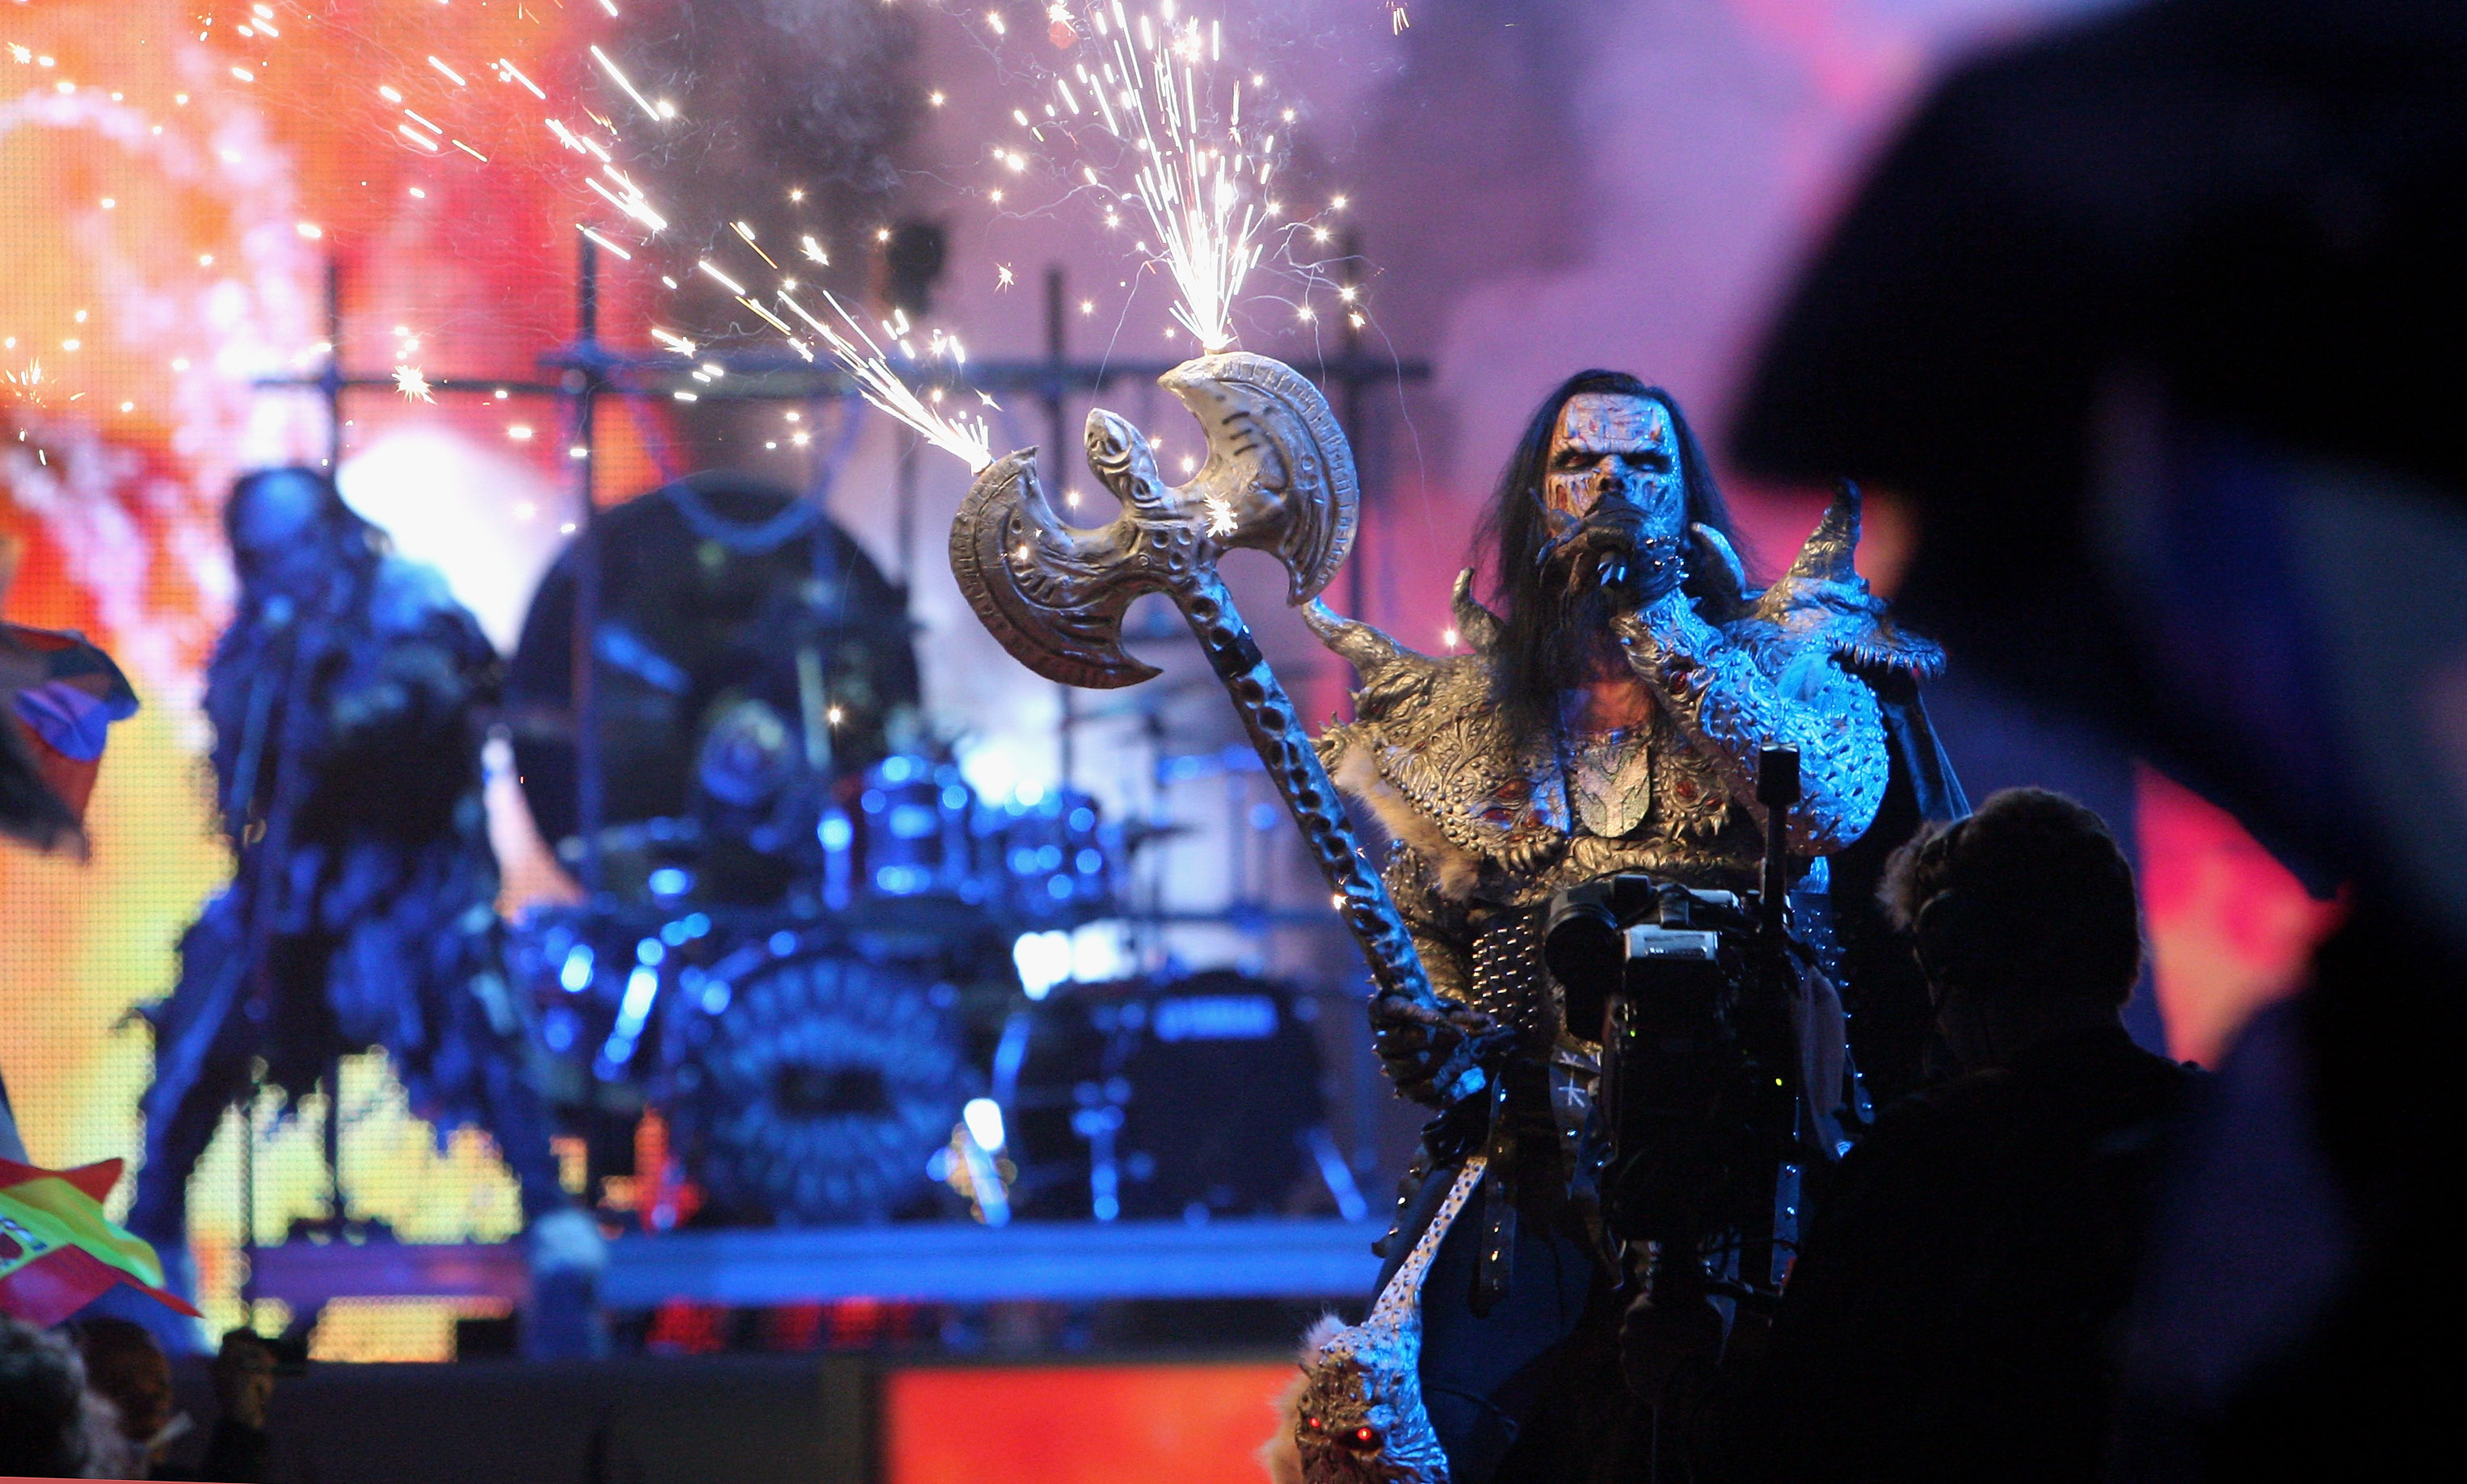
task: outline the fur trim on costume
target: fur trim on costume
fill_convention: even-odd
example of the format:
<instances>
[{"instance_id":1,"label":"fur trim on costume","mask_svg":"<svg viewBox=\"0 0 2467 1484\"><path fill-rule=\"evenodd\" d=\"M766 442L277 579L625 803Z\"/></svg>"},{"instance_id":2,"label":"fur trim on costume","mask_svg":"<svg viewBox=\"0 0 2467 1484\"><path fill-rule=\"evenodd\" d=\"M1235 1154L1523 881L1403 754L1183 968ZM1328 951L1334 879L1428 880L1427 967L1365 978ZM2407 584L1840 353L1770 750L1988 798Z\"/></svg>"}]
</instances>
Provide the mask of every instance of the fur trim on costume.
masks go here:
<instances>
[{"instance_id":1,"label":"fur trim on costume","mask_svg":"<svg viewBox=\"0 0 2467 1484\"><path fill-rule=\"evenodd\" d=\"M1301 1421L1301 1403L1306 1387L1306 1376L1300 1370L1270 1403L1278 1417L1277 1429L1254 1453L1272 1484L1305 1484L1296 1434ZM1325 1312L1306 1329L1298 1350L1298 1365L1306 1370L1347 1326L1337 1314Z\"/></svg>"},{"instance_id":2,"label":"fur trim on costume","mask_svg":"<svg viewBox=\"0 0 2467 1484\"><path fill-rule=\"evenodd\" d=\"M1480 878L1480 862L1449 841L1441 828L1379 774L1368 749L1348 737L1331 778L1341 790L1363 802L1392 837L1412 849L1431 866L1437 891L1448 900L1460 902L1469 897Z\"/></svg>"}]
</instances>

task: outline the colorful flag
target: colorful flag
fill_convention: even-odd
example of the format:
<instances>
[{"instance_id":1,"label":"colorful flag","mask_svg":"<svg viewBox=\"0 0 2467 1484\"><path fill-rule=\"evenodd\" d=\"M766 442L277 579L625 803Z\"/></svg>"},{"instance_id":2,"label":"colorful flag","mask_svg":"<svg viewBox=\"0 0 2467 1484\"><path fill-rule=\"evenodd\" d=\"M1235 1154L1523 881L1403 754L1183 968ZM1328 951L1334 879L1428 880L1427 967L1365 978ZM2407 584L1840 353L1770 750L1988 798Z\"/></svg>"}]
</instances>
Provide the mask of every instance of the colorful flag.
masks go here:
<instances>
[{"instance_id":1,"label":"colorful flag","mask_svg":"<svg viewBox=\"0 0 2467 1484\"><path fill-rule=\"evenodd\" d=\"M108 655L79 634L0 623L0 831L45 850L63 844L82 850L81 818L100 764L109 726L135 713L138 703L132 688Z\"/></svg>"},{"instance_id":2,"label":"colorful flag","mask_svg":"<svg viewBox=\"0 0 2467 1484\"><path fill-rule=\"evenodd\" d=\"M107 1218L102 1204L121 1175L124 1161L115 1158L57 1173L0 1158L0 1311L39 1328L57 1324L118 1283L134 1287L183 1314L196 1316L193 1306L163 1289L164 1273L152 1247Z\"/></svg>"}]
</instances>

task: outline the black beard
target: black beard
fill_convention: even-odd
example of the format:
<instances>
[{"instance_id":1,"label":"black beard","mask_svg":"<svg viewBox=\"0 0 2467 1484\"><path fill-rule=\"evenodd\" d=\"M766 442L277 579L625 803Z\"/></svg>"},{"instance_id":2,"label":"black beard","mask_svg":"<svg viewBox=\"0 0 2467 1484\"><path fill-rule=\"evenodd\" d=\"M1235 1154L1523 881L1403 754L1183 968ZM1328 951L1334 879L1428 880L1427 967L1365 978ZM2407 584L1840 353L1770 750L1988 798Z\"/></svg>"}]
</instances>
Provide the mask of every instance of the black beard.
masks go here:
<instances>
[{"instance_id":1,"label":"black beard","mask_svg":"<svg viewBox=\"0 0 2467 1484\"><path fill-rule=\"evenodd\" d=\"M1541 553L1543 588L1571 597L1577 586L1628 591L1631 606L1664 595L1684 578L1684 557L1678 538L1651 535L1643 512L1624 499L1603 501L1579 521L1562 514L1550 517L1557 528Z\"/></svg>"},{"instance_id":2,"label":"black beard","mask_svg":"<svg viewBox=\"0 0 2467 1484\"><path fill-rule=\"evenodd\" d=\"M1627 672L1613 628L1614 621L1668 594L1685 579L1680 541L1648 535L1641 513L1622 500L1600 505L1582 521L1566 521L1511 602L1500 674L1500 698L1514 728L1528 735L1556 730L1562 694Z\"/></svg>"},{"instance_id":3,"label":"black beard","mask_svg":"<svg viewBox=\"0 0 2467 1484\"><path fill-rule=\"evenodd\" d=\"M1552 693L1579 688L1604 673L1607 666L1616 663L1616 643L1611 626L1615 619L1638 606L1629 583L1602 583L1596 555L1577 550L1559 553L1544 568L1542 590L1550 595L1551 614L1536 659Z\"/></svg>"},{"instance_id":4,"label":"black beard","mask_svg":"<svg viewBox=\"0 0 2467 1484\"><path fill-rule=\"evenodd\" d=\"M1545 554L1539 589L1550 596L1556 616L1545 638L1541 659L1553 683L1565 689L1597 677L1617 648L1611 637L1611 622L1667 594L1685 578L1685 565L1677 540L1647 535L1641 513L1623 502L1604 504L1569 530Z\"/></svg>"}]
</instances>

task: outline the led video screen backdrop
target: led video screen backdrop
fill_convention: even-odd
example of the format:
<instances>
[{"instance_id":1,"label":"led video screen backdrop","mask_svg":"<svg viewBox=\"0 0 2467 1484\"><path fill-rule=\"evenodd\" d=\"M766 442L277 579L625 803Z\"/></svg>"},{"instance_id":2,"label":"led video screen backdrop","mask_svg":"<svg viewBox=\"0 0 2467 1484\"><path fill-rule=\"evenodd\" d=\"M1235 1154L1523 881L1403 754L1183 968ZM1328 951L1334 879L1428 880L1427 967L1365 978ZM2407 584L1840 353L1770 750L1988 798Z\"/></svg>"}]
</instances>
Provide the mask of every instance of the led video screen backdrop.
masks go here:
<instances>
[{"instance_id":1,"label":"led video screen backdrop","mask_svg":"<svg viewBox=\"0 0 2467 1484\"><path fill-rule=\"evenodd\" d=\"M193 0L43 0L0 8L0 534L13 562L5 602L11 621L80 629L126 668L144 702L135 720L115 730L88 814L90 859L0 850L0 1066L35 1160L53 1166L135 1156L148 1039L128 1013L169 991L174 942L232 863L217 838L203 760L202 663L229 612L219 497L241 469L326 457L329 428L320 396L259 382L316 375L338 347L345 369L373 383L346 394L341 433L345 495L413 558L436 563L502 650L581 498L562 403L541 382L539 356L571 336L576 317L577 224L613 210L585 189L551 108L630 105L592 59L593 38L608 34L600 7L399 1L199 6ZM2253 1003L2284 987L2331 910L2311 901L2223 815L2146 775L2132 804L2165 1034L2177 1055L2212 1059ZM377 1057L346 1066L344 1163L353 1211L412 1241L503 1240L520 1225L512 1185L481 1135L439 1146ZM919 585L929 629L927 701L1039 715L1053 703L1006 663L943 588ZM1027 251L987 250L983 191L952 207L959 300L993 326L978 352L1040 354L1028 293L989 297L1033 270ZM317 1101L286 1123L258 1112L256 1234L274 1241L324 1206ZM1389 569L1373 590L1424 592L1436 635L1454 545L1501 448L1468 448L1455 492L1410 489L1430 528L1377 549L1413 558L1401 580ZM196 1178L194 1244L210 1324L245 1318L238 1305L238 1140L227 1131ZM613 401L602 409L593 478L602 503L642 490L691 465L665 409ZM442 1357L456 1314L486 1311L427 1303L338 1304L319 1331L320 1353L335 1357ZM981 40L958 42L919 22L917 61L904 34L869 31L849 85L912 86L926 108L926 63L957 78L985 70ZM600 318L613 341L655 350L670 300L663 276L684 265L606 257ZM508 909L567 890L531 829L509 778L491 779L492 830L506 870ZM712 171L746 99L704 93L675 135L680 143L645 166L672 190ZM871 223L819 184L811 196L783 178L771 206L783 229L823 228L862 245ZM645 3L640 50L722 43L682 25L684 0ZM959 476L936 466L922 548L932 557ZM1793 541L1800 506L1740 500L1758 530ZM1450 275L1481 263L1430 259L1415 294L1475 301ZM1796 167L1782 175L1811 223L1832 176ZM1498 405L1452 405L1472 427L1513 426L1515 388ZM802 461L827 451L784 423L763 452ZM1725 222L1716 215L1670 228L1700 233L1698 258L1726 256ZM889 517L852 497L849 521L883 554ZM1398 36L1444 60L1449 20ZM1480 378L1443 364L1438 385L1470 404ZM997 447L1042 434L1007 411ZM1428 174L1393 187L1446 198L1448 180ZM862 252L839 261L843 287L861 293ZM1764 37L1758 46L1842 47L1822 37ZM1345 105L1384 107L1367 83ZM812 488L813 464L776 471ZM1112 261L1074 283L1113 283ZM987 132L1010 117L981 101ZM1599 148L1652 150L1622 134Z\"/></svg>"}]
</instances>

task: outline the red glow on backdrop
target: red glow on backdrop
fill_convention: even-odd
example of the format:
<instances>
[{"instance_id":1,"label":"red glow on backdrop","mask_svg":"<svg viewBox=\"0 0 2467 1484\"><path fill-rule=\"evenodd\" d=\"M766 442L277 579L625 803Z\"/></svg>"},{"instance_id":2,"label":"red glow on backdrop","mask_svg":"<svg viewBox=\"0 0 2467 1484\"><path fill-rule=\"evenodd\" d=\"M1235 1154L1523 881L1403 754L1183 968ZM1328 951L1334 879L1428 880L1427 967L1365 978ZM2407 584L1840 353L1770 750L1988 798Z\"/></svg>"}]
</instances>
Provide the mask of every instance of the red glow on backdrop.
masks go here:
<instances>
[{"instance_id":1,"label":"red glow on backdrop","mask_svg":"<svg viewBox=\"0 0 2467 1484\"><path fill-rule=\"evenodd\" d=\"M147 1047L124 1013L170 989L176 935L231 867L208 820L197 688L232 587L218 523L221 494L241 468L323 455L326 411L313 393L260 391L256 378L312 373L326 362L326 267L339 269L345 370L384 378L400 363L441 375L537 378L536 357L572 335L575 226L589 197L530 95L489 70L501 58L580 107L595 98L582 36L597 8L280 4L199 11L175 0L57 0L0 12L0 528L22 556L5 597L12 620L85 631L124 662L146 709L116 732L88 814L96 847L89 865L1 854L0 1054L28 1142L56 1165L134 1154ZM427 405L377 389L349 394L343 487L416 558L448 562L449 579L504 644L574 499L559 408L537 399L445 398ZM350 1067L359 1203L411 1240L498 1239L518 1221L502 1170L476 1135L440 1152L378 1067ZM218 1148L198 1178L196 1253L215 1323L238 1323L232 1152ZM263 1230L315 1206L315 1154L294 1127L261 1140L259 1197ZM659 430L613 416L598 469L602 498L646 485ZM473 150L427 151L397 135L401 108L417 109ZM612 329L644 321L628 275L613 271L603 307ZM429 1346L343 1341L330 1354L408 1355Z\"/></svg>"},{"instance_id":2,"label":"red glow on backdrop","mask_svg":"<svg viewBox=\"0 0 2467 1484\"><path fill-rule=\"evenodd\" d=\"M987 1367L894 1371L883 1381L884 1484L1089 1484L1116 1480L1171 1480L1175 1484L1256 1484L1262 1474L1254 1454L1277 1426L1274 1400L1297 1373L1290 1363Z\"/></svg>"},{"instance_id":3,"label":"red glow on backdrop","mask_svg":"<svg viewBox=\"0 0 2467 1484\"><path fill-rule=\"evenodd\" d=\"M2341 906L2317 900L2226 812L2145 766L2137 776L2137 821L2140 884L2156 989L2172 1056L2215 1068L2250 1016L2300 987L2302 971L2314 948L2338 926Z\"/></svg>"}]
</instances>

